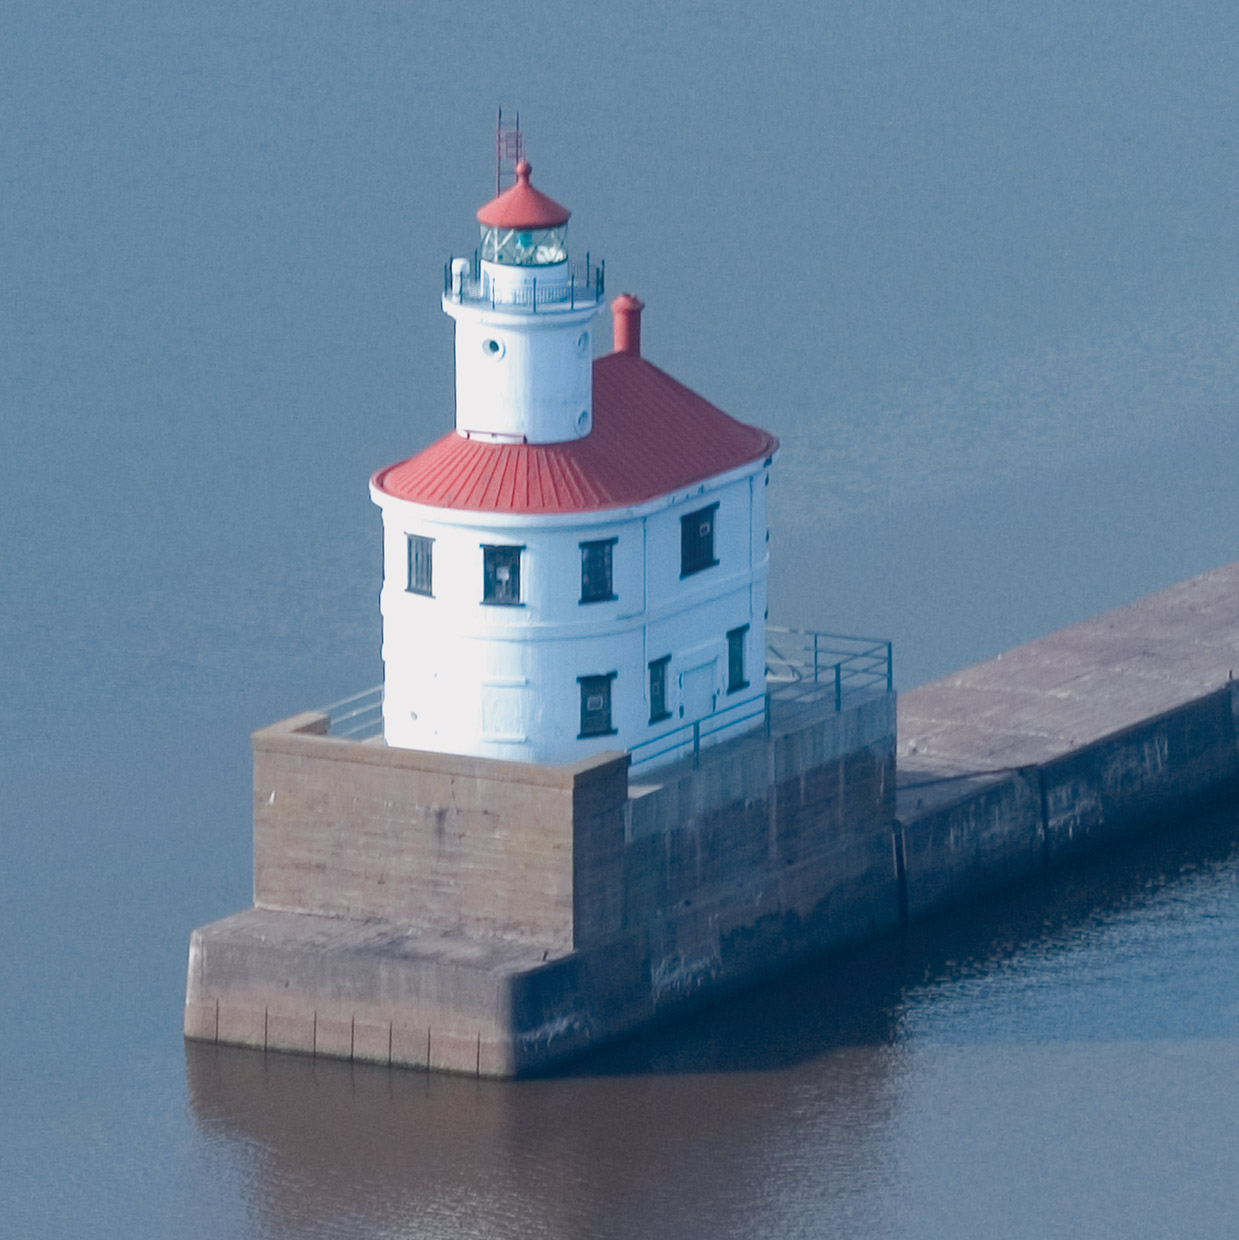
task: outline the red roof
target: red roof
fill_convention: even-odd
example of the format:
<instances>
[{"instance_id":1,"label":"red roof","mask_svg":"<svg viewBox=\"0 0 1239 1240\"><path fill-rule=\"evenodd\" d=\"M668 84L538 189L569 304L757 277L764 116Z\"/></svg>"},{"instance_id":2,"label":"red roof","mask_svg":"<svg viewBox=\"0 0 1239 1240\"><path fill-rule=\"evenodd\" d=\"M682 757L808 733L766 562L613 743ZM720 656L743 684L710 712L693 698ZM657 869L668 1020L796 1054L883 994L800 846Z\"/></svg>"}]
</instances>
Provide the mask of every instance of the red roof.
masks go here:
<instances>
[{"instance_id":1,"label":"red roof","mask_svg":"<svg viewBox=\"0 0 1239 1240\"><path fill-rule=\"evenodd\" d=\"M580 512L640 505L771 455L779 445L775 435L737 421L641 357L630 353L613 353L593 362L593 430L585 438L554 444L511 444L469 439L453 431L413 457L378 472L372 481L382 493L432 507L485 512L545 514Z\"/></svg>"},{"instance_id":2,"label":"red roof","mask_svg":"<svg viewBox=\"0 0 1239 1240\"><path fill-rule=\"evenodd\" d=\"M551 228L566 224L571 214L569 210L530 185L531 165L523 159L516 167L517 182L477 211L477 218L483 226L515 230Z\"/></svg>"}]
</instances>

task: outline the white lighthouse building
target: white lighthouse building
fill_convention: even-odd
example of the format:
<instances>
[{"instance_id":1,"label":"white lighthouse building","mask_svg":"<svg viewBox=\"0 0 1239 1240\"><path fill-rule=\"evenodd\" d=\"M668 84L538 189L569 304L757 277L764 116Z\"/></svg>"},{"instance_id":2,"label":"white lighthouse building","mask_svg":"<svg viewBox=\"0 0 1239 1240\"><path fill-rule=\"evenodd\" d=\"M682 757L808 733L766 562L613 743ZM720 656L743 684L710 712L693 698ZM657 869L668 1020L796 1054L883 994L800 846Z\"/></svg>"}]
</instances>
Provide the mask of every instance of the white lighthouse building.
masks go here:
<instances>
[{"instance_id":1,"label":"white lighthouse building","mask_svg":"<svg viewBox=\"0 0 1239 1240\"><path fill-rule=\"evenodd\" d=\"M767 432L733 419L641 357L640 301L626 294L612 302L614 351L594 361L592 322L603 307L602 271L569 262L566 232L570 212L532 186L530 165L521 162L515 184L478 211L482 242L476 258L453 260L446 275L442 306L455 322L455 429L417 455L377 472L370 485L384 525L383 637L385 738L388 745L538 763L568 763L604 750L630 750L634 764L664 762L760 725L764 716L768 544L765 491L778 440Z\"/></svg>"}]
</instances>

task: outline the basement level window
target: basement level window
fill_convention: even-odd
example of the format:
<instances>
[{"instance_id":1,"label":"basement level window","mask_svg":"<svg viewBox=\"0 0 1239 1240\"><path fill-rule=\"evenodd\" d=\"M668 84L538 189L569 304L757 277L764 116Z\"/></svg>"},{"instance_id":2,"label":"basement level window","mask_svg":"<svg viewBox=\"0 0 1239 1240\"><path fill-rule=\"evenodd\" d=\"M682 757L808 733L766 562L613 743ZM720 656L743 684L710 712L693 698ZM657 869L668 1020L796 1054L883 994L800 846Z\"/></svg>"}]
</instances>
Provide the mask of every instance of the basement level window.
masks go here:
<instances>
[{"instance_id":1,"label":"basement level window","mask_svg":"<svg viewBox=\"0 0 1239 1240\"><path fill-rule=\"evenodd\" d=\"M715 521L718 507L717 503L681 517L681 579L718 564L714 550Z\"/></svg>"},{"instance_id":2,"label":"basement level window","mask_svg":"<svg viewBox=\"0 0 1239 1240\"><path fill-rule=\"evenodd\" d=\"M671 713L667 707L667 679L670 660L670 655L651 661L648 665L649 673L650 723L653 724L669 718Z\"/></svg>"},{"instance_id":3,"label":"basement level window","mask_svg":"<svg viewBox=\"0 0 1239 1240\"><path fill-rule=\"evenodd\" d=\"M409 534L407 538L407 592L429 596L433 596L433 549L434 539L422 536Z\"/></svg>"},{"instance_id":4,"label":"basement level window","mask_svg":"<svg viewBox=\"0 0 1239 1240\"><path fill-rule=\"evenodd\" d=\"M611 722L611 695L612 683L618 673L612 672L607 674L579 677L580 693L580 726L579 739L596 736L616 734Z\"/></svg>"},{"instance_id":5,"label":"basement level window","mask_svg":"<svg viewBox=\"0 0 1239 1240\"><path fill-rule=\"evenodd\" d=\"M728 694L748 687L749 683L745 674L745 647L750 626L745 625L727 632L728 654Z\"/></svg>"},{"instance_id":6,"label":"basement level window","mask_svg":"<svg viewBox=\"0 0 1239 1240\"><path fill-rule=\"evenodd\" d=\"M523 546L483 545L484 568L483 603L491 605L521 606L521 590L520 571Z\"/></svg>"},{"instance_id":7,"label":"basement level window","mask_svg":"<svg viewBox=\"0 0 1239 1240\"><path fill-rule=\"evenodd\" d=\"M612 569L613 549L617 538L580 543L581 557L581 595L580 600L582 604L614 600Z\"/></svg>"}]
</instances>

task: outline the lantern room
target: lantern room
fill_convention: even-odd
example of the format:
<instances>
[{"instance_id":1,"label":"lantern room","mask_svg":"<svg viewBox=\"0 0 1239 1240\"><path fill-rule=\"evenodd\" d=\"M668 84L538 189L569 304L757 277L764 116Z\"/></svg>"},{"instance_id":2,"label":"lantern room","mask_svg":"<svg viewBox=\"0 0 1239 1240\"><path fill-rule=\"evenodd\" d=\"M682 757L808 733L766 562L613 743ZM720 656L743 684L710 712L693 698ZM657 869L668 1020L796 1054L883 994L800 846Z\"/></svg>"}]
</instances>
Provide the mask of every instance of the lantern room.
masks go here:
<instances>
[{"instance_id":1,"label":"lantern room","mask_svg":"<svg viewBox=\"0 0 1239 1240\"><path fill-rule=\"evenodd\" d=\"M567 225L570 211L531 185L532 166L523 159L516 166L516 184L476 212L481 228L480 256L483 262L528 267L546 267L567 262Z\"/></svg>"}]
</instances>

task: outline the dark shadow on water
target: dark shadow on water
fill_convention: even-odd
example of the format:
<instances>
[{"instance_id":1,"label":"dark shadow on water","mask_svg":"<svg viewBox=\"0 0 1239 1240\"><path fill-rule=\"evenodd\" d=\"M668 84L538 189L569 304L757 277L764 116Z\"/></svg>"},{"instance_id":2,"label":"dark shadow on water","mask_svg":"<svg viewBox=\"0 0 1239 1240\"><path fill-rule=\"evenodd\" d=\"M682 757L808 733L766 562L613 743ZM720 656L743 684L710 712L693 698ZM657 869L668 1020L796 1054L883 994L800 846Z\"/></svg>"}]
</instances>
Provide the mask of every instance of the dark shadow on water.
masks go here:
<instances>
[{"instance_id":1,"label":"dark shadow on water","mask_svg":"<svg viewBox=\"0 0 1239 1240\"><path fill-rule=\"evenodd\" d=\"M185 1047L190 1106L202 1133L222 1140L248 1163L256 1190L250 1199L263 1235L405 1234L700 1235L728 1234L744 1202L760 1199L771 1158L806 1125L815 1125L813 1141L830 1145L839 1176L856 1163L883 1159L901 1088L901 1009L911 991L985 973L1030 947L1069 941L1077 931L1139 906L1192 876L1232 863L1239 850L1239 807L1232 806L1134 841L1074 870L919 924L845 956L813 962L778 980L733 996L689 1017L601 1050L545 1079L502 1083L191 1044ZM476 1230L461 1230L454 1221L461 1201L474 1203ZM675 1212L680 1200L693 1202L691 1222Z\"/></svg>"}]
</instances>

